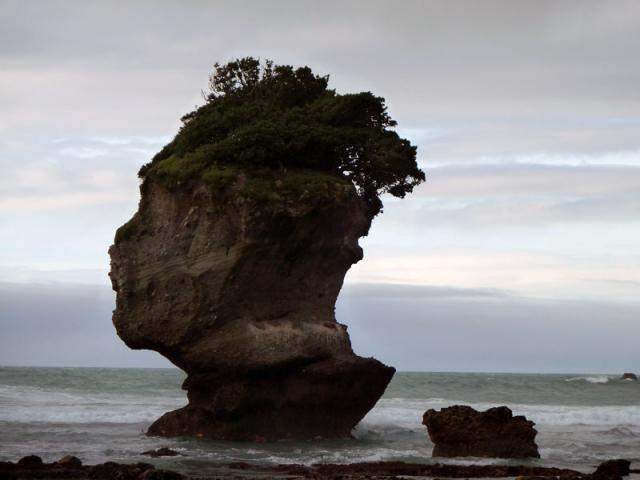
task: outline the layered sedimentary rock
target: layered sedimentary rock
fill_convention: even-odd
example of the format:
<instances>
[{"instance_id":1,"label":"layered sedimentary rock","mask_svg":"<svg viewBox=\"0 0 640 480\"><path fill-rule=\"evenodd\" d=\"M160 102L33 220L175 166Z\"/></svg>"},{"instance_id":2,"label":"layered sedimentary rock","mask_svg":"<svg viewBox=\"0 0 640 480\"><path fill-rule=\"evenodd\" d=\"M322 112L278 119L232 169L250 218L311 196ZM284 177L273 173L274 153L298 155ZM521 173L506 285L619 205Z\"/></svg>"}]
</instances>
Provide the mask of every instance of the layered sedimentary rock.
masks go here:
<instances>
[{"instance_id":1,"label":"layered sedimentary rock","mask_svg":"<svg viewBox=\"0 0 640 480\"><path fill-rule=\"evenodd\" d=\"M465 456L509 458L526 458L530 457L539 458L539 454L535 439L537 431L533 428L535 424L522 416L513 416L512 411L505 406L492 408L481 413L468 406L461 406L457 405L437 411L432 409L425 412L423 418L423 424L427 427L429 436L434 444L432 456L437 457L461 457Z\"/></svg>"},{"instance_id":2,"label":"layered sedimentary rock","mask_svg":"<svg viewBox=\"0 0 640 480\"><path fill-rule=\"evenodd\" d=\"M363 257L357 240L368 232L373 212L350 184L339 181L327 185L322 195L278 190L278 181L268 198L249 198L239 193L246 178L241 176L236 184L222 192L198 181L171 188L149 179L142 184L139 211L117 232L115 244L110 248L112 285L118 296L113 321L119 335L130 348L156 350L189 374L182 387L188 392L189 405L164 415L149 428L148 434L167 436L193 435L219 439L258 440L347 436L383 393L395 370L375 360L357 357L352 350L346 326L335 322L334 306L348 268Z\"/></svg>"}]
</instances>

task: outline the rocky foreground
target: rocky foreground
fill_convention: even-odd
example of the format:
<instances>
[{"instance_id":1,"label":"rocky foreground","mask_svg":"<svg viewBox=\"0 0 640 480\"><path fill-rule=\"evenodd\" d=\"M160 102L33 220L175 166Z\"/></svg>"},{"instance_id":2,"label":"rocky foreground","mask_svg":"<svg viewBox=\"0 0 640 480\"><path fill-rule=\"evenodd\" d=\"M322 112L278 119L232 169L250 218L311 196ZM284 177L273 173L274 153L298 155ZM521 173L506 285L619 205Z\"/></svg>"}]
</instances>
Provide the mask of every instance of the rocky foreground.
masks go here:
<instances>
[{"instance_id":1,"label":"rocky foreground","mask_svg":"<svg viewBox=\"0 0 640 480\"><path fill-rule=\"evenodd\" d=\"M40 457L32 455L23 458L16 462L0 462L0 478L4 480L33 479L114 480L176 480L225 478L296 479L326 479L330 480L363 479L394 479L400 477L460 478L495 478L516 477L520 480L558 479L565 480L618 480L627 475L640 472L630 469L630 463L625 460L611 460L600 464L592 474L585 474L573 470L548 467L523 466L465 465L421 464L398 462L380 462L345 464L316 464L311 466L289 465L262 466L243 463L216 464L220 471L219 475L203 477L187 477L177 472L159 469L148 463L122 464L111 462L95 465L83 465L81 461L75 457L65 457L54 463L43 463Z\"/></svg>"}]
</instances>

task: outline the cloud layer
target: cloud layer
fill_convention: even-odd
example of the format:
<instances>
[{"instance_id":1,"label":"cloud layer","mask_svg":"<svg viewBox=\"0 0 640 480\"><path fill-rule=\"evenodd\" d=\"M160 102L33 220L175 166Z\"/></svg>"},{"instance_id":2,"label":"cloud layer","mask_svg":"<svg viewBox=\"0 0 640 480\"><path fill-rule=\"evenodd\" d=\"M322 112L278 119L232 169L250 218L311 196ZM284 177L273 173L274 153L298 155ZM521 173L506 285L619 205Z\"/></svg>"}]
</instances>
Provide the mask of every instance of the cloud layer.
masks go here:
<instances>
[{"instance_id":1,"label":"cloud layer","mask_svg":"<svg viewBox=\"0 0 640 480\"><path fill-rule=\"evenodd\" d=\"M361 355L377 357L401 370L456 371L575 372L619 372L631 370L640 362L637 340L640 330L637 318L640 308L601 302L585 302L533 300L490 289L439 288L381 284L349 284L345 289L337 306L337 319L348 326L354 348ZM0 283L0 303L3 307L0 316L0 365L113 366L166 367L170 363L155 352L129 350L116 336L110 318L114 298L108 286L56 285L21 285Z\"/></svg>"},{"instance_id":2,"label":"cloud layer","mask_svg":"<svg viewBox=\"0 0 640 480\"><path fill-rule=\"evenodd\" d=\"M404 286L400 297L383 301L379 310L362 305L347 311L347 296L340 307L356 326L365 319L380 329L398 315L413 326L398 332L412 334L421 322L430 322L425 337L456 324L480 335L466 319L479 315L516 342L519 329L508 322L514 317L526 332L538 324L543 346L569 337L539 318L554 318L559 324L584 314L589 318L591 340L606 337L603 326L625 308L636 308L640 281L640 62L635 60L640 49L640 9L634 0L569 2L543 1L405 1L398 5L380 1L277 2L244 1L200 2L97 2L49 0L36 3L5 0L0 7L0 216L0 281L18 282L76 281L107 284L108 250L116 228L131 217L138 202L137 170L177 132L180 116L202 101L200 94L213 62L251 54L331 74L331 85L341 92L369 90L385 97L402 133L415 143L429 180L404 200L385 199L385 209L364 241L365 259L348 274L349 283L411 284L422 293L416 297ZM486 297L498 291L538 300L501 300L504 309ZM419 366L419 355L400 361L407 369ZM571 299L600 305L590 314ZM19 325L4 322L0 338L14 338L6 334ZM108 321L106 303L100 307L101 322ZM463 302L452 287L465 290ZM630 335L630 323L618 331ZM406 341L397 337L392 349ZM543 352L559 360L561 353Z\"/></svg>"}]
</instances>

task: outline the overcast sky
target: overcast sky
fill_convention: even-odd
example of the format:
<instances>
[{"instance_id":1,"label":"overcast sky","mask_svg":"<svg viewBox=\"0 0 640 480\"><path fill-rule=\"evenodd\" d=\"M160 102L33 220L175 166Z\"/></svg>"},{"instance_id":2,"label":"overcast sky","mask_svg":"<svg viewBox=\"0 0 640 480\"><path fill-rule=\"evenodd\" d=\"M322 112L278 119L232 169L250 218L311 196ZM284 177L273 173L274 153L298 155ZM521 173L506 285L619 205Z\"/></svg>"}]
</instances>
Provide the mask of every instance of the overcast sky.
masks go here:
<instances>
[{"instance_id":1,"label":"overcast sky","mask_svg":"<svg viewBox=\"0 0 640 480\"><path fill-rule=\"evenodd\" d=\"M640 175L640 4L636 1L428 1L146 2L0 1L0 332L0 364L165 365L156 355L126 351L111 328L107 251L116 228L130 218L138 204L136 171L177 132L180 117L199 103L212 63L250 54L282 63L311 66L316 72L331 74L331 86L342 92L369 90L385 97L401 133L418 145L418 158L429 179L404 200L386 199L385 210L362 243L366 258L348 273L348 288L339 301L338 320L350 325L354 344L361 354L375 355L404 370L614 371L640 369ZM522 339L535 339L538 347L523 351Z\"/></svg>"}]
</instances>

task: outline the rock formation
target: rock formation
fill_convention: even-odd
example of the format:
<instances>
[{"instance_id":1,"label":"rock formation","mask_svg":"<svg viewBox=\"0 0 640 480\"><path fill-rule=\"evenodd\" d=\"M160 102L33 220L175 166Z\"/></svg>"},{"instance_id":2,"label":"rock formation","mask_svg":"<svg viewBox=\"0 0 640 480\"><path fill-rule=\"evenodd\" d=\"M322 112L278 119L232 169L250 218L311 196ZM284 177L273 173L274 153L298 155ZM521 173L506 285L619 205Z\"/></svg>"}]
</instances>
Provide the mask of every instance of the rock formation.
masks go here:
<instances>
[{"instance_id":1,"label":"rock formation","mask_svg":"<svg viewBox=\"0 0 640 480\"><path fill-rule=\"evenodd\" d=\"M630 461L623 459L614 459L603 462L599 465L593 475L595 478L616 479L630 475Z\"/></svg>"},{"instance_id":2,"label":"rock formation","mask_svg":"<svg viewBox=\"0 0 640 480\"><path fill-rule=\"evenodd\" d=\"M423 418L423 424L427 427L429 436L434 444L432 456L437 457L459 457L464 456L510 458L523 458L532 457L539 458L538 448L534 441L537 431L533 428L535 424L522 416L513 416L511 410L505 406L492 408L483 412L479 412L468 406L457 405L437 411L431 409L425 412Z\"/></svg>"},{"instance_id":3,"label":"rock formation","mask_svg":"<svg viewBox=\"0 0 640 480\"><path fill-rule=\"evenodd\" d=\"M636 380L637 382L638 378L637 375L633 373L624 373L621 378L623 380Z\"/></svg>"},{"instance_id":4,"label":"rock formation","mask_svg":"<svg viewBox=\"0 0 640 480\"><path fill-rule=\"evenodd\" d=\"M354 355L346 326L336 322L334 308L346 271L363 256L357 240L368 232L374 212L350 183L337 179L322 185L323 195L285 189L277 179L267 198L248 197L239 193L248 179L242 174L232 186L221 191L197 180L170 187L148 177L143 183L138 213L117 231L115 243L110 249L112 286L118 295L113 320L118 334L132 349L150 349L159 352L189 374L182 387L187 390L189 405L166 414L150 426L147 434L165 436L199 436L218 439L262 441L289 438L345 437L379 399L396 370L375 360Z\"/></svg>"}]
</instances>

